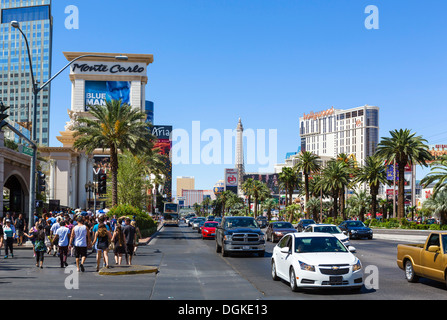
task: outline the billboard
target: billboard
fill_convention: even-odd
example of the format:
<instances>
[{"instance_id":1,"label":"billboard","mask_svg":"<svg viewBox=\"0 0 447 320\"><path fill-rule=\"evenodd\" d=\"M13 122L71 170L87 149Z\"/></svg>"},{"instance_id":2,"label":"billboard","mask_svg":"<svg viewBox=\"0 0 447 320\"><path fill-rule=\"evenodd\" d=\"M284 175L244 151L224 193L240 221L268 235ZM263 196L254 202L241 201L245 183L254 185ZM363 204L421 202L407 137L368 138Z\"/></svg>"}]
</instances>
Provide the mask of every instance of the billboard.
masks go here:
<instances>
[{"instance_id":1,"label":"billboard","mask_svg":"<svg viewBox=\"0 0 447 320\"><path fill-rule=\"evenodd\" d=\"M130 104L131 82L127 81L85 81L85 111L89 111L91 105L104 105L112 100L122 100L122 103Z\"/></svg>"},{"instance_id":2,"label":"billboard","mask_svg":"<svg viewBox=\"0 0 447 320\"><path fill-rule=\"evenodd\" d=\"M247 179L251 178L251 179L260 181L266 184L269 189L270 189L272 194L277 195L280 193L279 182L279 174L275 173L276 174L263 174L253 173L249 173L244 175L244 183Z\"/></svg>"},{"instance_id":3,"label":"billboard","mask_svg":"<svg viewBox=\"0 0 447 320\"><path fill-rule=\"evenodd\" d=\"M172 126L160 125L154 125L152 128L152 135L156 136L158 140L155 144L154 148L158 148L160 154L167 156L165 167L167 172L165 186L164 184L163 194L167 195L168 201L172 200L172 163L171 159L172 137L171 135L173 128Z\"/></svg>"},{"instance_id":4,"label":"billboard","mask_svg":"<svg viewBox=\"0 0 447 320\"><path fill-rule=\"evenodd\" d=\"M225 190L234 192L236 195L238 192L238 169L225 169Z\"/></svg>"},{"instance_id":5,"label":"billboard","mask_svg":"<svg viewBox=\"0 0 447 320\"><path fill-rule=\"evenodd\" d=\"M429 145L429 151L432 156L434 161L438 160L442 159L440 158L447 155L447 144L437 144L435 145Z\"/></svg>"}]
</instances>

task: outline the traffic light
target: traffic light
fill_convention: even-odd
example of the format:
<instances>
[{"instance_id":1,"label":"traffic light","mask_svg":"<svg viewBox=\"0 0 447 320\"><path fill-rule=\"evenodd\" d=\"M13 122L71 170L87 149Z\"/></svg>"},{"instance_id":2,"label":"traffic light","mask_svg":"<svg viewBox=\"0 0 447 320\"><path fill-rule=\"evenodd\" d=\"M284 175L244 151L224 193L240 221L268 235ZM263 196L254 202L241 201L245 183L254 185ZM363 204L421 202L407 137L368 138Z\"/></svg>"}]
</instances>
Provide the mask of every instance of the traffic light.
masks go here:
<instances>
[{"instance_id":1,"label":"traffic light","mask_svg":"<svg viewBox=\"0 0 447 320\"><path fill-rule=\"evenodd\" d=\"M107 193L107 175L101 171L98 175L98 194L102 195Z\"/></svg>"},{"instance_id":2,"label":"traffic light","mask_svg":"<svg viewBox=\"0 0 447 320\"><path fill-rule=\"evenodd\" d=\"M10 115L6 112L10 107L4 105L3 102L0 102L0 130L7 124L6 120L9 116Z\"/></svg>"},{"instance_id":3,"label":"traffic light","mask_svg":"<svg viewBox=\"0 0 447 320\"><path fill-rule=\"evenodd\" d=\"M38 193L42 193L46 191L46 180L45 182L46 175L43 173L39 171L37 174L37 179L38 187L37 189Z\"/></svg>"}]
</instances>

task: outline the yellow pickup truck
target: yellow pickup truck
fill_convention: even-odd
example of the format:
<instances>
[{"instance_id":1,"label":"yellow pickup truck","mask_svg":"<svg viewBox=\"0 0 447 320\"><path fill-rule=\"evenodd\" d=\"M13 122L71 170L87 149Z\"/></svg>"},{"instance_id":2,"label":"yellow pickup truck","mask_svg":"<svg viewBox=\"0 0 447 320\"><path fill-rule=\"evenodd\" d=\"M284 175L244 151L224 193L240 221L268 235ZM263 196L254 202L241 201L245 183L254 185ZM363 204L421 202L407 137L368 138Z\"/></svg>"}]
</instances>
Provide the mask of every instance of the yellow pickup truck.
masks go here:
<instances>
[{"instance_id":1,"label":"yellow pickup truck","mask_svg":"<svg viewBox=\"0 0 447 320\"><path fill-rule=\"evenodd\" d=\"M397 247L397 264L401 269L405 271L405 277L410 282L417 282L420 277L429 278L438 281L446 283L447 267L447 232L432 232L427 238L425 244L399 244Z\"/></svg>"}]
</instances>

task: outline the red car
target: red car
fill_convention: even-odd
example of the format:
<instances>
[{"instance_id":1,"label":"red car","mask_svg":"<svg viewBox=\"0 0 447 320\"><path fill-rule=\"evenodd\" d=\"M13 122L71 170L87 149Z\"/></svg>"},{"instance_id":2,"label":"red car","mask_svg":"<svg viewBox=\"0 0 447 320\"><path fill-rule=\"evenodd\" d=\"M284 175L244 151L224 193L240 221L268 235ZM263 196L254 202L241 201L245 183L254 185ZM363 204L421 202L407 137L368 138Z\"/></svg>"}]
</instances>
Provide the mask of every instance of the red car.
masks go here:
<instances>
[{"instance_id":1,"label":"red car","mask_svg":"<svg viewBox=\"0 0 447 320\"><path fill-rule=\"evenodd\" d=\"M202 237L202 239L210 238L214 238L215 236L215 231L216 227L219 223L220 222L212 221L208 221L206 222L205 222L201 229Z\"/></svg>"}]
</instances>

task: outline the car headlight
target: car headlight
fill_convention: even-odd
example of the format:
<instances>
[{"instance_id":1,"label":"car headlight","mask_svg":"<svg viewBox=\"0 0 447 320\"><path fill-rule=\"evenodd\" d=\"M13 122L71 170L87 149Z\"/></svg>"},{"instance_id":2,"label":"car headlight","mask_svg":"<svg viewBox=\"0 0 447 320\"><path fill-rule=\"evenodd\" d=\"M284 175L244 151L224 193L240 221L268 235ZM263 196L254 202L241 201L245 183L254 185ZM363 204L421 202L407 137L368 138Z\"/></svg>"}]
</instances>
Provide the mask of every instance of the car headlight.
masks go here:
<instances>
[{"instance_id":1,"label":"car headlight","mask_svg":"<svg viewBox=\"0 0 447 320\"><path fill-rule=\"evenodd\" d=\"M357 230L352 230L349 232L353 233L357 233Z\"/></svg>"},{"instance_id":2,"label":"car headlight","mask_svg":"<svg viewBox=\"0 0 447 320\"><path fill-rule=\"evenodd\" d=\"M282 232L274 232L274 234L278 236L282 236L283 235Z\"/></svg>"},{"instance_id":3,"label":"car headlight","mask_svg":"<svg viewBox=\"0 0 447 320\"><path fill-rule=\"evenodd\" d=\"M231 241L232 239L232 235L224 235L224 240Z\"/></svg>"},{"instance_id":4,"label":"car headlight","mask_svg":"<svg viewBox=\"0 0 447 320\"><path fill-rule=\"evenodd\" d=\"M315 266L307 264L301 261L298 261L300 265L301 270L309 271L314 272L315 272Z\"/></svg>"},{"instance_id":5,"label":"car headlight","mask_svg":"<svg viewBox=\"0 0 447 320\"><path fill-rule=\"evenodd\" d=\"M266 236L262 233L260 234L259 235L259 240L264 240L264 236Z\"/></svg>"},{"instance_id":6,"label":"car headlight","mask_svg":"<svg viewBox=\"0 0 447 320\"><path fill-rule=\"evenodd\" d=\"M354 272L358 271L362 269L362 266L360 260L357 259L357 261L353 266L353 272Z\"/></svg>"}]
</instances>

